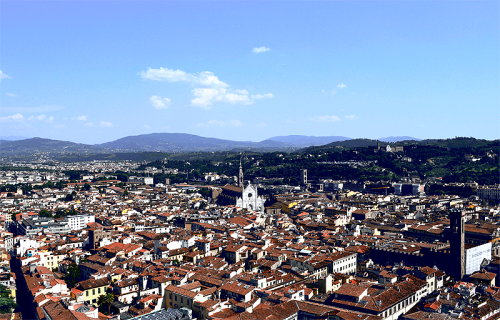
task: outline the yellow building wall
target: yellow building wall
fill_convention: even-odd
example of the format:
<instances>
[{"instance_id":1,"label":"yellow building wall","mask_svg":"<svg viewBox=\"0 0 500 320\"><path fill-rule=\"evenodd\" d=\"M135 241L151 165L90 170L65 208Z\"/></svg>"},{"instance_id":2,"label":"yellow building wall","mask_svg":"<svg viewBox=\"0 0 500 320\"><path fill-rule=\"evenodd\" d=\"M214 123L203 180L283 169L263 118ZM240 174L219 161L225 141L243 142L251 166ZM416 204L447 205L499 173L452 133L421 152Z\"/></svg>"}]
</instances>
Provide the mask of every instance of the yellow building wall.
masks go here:
<instances>
[{"instance_id":1,"label":"yellow building wall","mask_svg":"<svg viewBox=\"0 0 500 320\"><path fill-rule=\"evenodd\" d=\"M65 259L65 256L63 255L52 255L50 256L46 256L45 258L45 262L44 266L50 269L58 268L59 264Z\"/></svg>"},{"instance_id":2,"label":"yellow building wall","mask_svg":"<svg viewBox=\"0 0 500 320\"><path fill-rule=\"evenodd\" d=\"M88 302L97 306L97 301L99 297L99 296L104 295L106 294L107 286L108 285L104 286L87 290L84 291L84 300ZM92 301L95 299L95 302Z\"/></svg>"},{"instance_id":3,"label":"yellow building wall","mask_svg":"<svg viewBox=\"0 0 500 320\"><path fill-rule=\"evenodd\" d=\"M282 211L288 214L290 214L291 210L289 210L298 204L298 202L291 201L293 202L283 203L282 204Z\"/></svg>"}]
</instances>

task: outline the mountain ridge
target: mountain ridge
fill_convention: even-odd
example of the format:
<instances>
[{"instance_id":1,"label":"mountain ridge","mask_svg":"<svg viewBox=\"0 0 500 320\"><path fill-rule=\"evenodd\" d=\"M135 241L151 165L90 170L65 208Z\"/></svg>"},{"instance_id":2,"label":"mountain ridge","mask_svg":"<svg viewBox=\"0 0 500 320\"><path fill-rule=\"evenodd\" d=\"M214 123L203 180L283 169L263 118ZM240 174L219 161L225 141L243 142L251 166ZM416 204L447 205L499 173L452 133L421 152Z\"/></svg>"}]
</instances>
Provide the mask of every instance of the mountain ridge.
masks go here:
<instances>
[{"instance_id":1,"label":"mountain ridge","mask_svg":"<svg viewBox=\"0 0 500 320\"><path fill-rule=\"evenodd\" d=\"M292 144L298 147L303 147L323 145L334 142L341 141L350 140L352 139L347 137L341 136L315 136L293 135L286 136L277 136L267 139L270 140L287 143Z\"/></svg>"},{"instance_id":2,"label":"mountain ridge","mask_svg":"<svg viewBox=\"0 0 500 320\"><path fill-rule=\"evenodd\" d=\"M141 135L124 137L113 141L94 145L42 138L38 137L14 141L0 140L0 149L2 156L15 156L25 154L47 153L74 154L85 154L153 152L176 153L230 151L238 152L253 151L261 152L278 151L295 151L319 148L330 148L335 147L354 148L376 146L382 139L371 139L359 138L355 139L339 136L306 136L296 135L272 137L259 142L230 140L204 137L185 133L154 133ZM435 145L440 147L457 148L465 146L480 145L485 144L486 140L472 138L458 137L451 139L437 139L411 140L406 138L417 139L404 136L398 137L386 137L397 139L399 144Z\"/></svg>"},{"instance_id":3,"label":"mountain ridge","mask_svg":"<svg viewBox=\"0 0 500 320\"><path fill-rule=\"evenodd\" d=\"M49 139L37 137L27 139L12 141L4 140L0 140L0 149L3 154L9 154L45 152L66 152L64 153L73 152L105 152L108 150L92 145L84 144L67 141Z\"/></svg>"},{"instance_id":4,"label":"mountain ridge","mask_svg":"<svg viewBox=\"0 0 500 320\"><path fill-rule=\"evenodd\" d=\"M107 148L123 150L146 151L170 151L174 152L189 151L209 151L228 150L236 148L284 148L291 147L291 145L280 142L269 140L264 140L259 142L243 141L236 141L223 139L203 137L197 135L182 133L152 133L141 135L124 137L119 139L98 145L98 146Z\"/></svg>"}]
</instances>

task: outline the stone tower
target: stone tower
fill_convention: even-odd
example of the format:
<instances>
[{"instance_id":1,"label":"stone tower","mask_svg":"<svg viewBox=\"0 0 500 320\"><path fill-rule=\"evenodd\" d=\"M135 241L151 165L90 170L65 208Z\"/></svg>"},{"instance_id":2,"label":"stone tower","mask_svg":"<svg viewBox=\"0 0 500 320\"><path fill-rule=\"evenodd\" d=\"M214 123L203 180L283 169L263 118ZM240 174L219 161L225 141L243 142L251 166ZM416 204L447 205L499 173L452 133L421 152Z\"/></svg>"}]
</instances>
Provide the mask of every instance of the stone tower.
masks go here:
<instances>
[{"instance_id":1,"label":"stone tower","mask_svg":"<svg viewBox=\"0 0 500 320\"><path fill-rule=\"evenodd\" d=\"M241 159L240 157L240 162L238 178L238 187L244 188L244 179L242 165Z\"/></svg>"},{"instance_id":2,"label":"stone tower","mask_svg":"<svg viewBox=\"0 0 500 320\"><path fill-rule=\"evenodd\" d=\"M465 240L465 232L464 227L465 219L465 214L461 210L453 209L449 212L450 224L450 247L451 251L449 264L449 271L456 281L461 280L465 275L465 252L464 248Z\"/></svg>"},{"instance_id":3,"label":"stone tower","mask_svg":"<svg viewBox=\"0 0 500 320\"><path fill-rule=\"evenodd\" d=\"M300 172L301 180L301 184L306 185L308 184L307 169L301 169Z\"/></svg>"}]
</instances>

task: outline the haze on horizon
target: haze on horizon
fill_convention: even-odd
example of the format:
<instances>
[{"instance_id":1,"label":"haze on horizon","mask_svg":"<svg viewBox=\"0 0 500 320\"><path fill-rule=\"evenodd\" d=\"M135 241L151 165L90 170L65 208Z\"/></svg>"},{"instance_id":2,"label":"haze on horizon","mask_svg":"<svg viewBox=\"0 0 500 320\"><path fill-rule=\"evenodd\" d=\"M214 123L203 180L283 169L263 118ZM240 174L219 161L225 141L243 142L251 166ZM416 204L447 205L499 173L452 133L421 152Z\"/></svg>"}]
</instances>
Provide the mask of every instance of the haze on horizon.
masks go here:
<instances>
[{"instance_id":1,"label":"haze on horizon","mask_svg":"<svg viewBox=\"0 0 500 320\"><path fill-rule=\"evenodd\" d=\"M93 144L111 141L127 136L158 132L175 132L242 141L259 141L275 136L296 135L377 138L391 136L409 136L422 139L467 136L485 139L499 139L498 125L500 118L500 36L500 1L368 2L333 1L329 2L246 2L74 1L62 2L2 1L0 13L0 136L40 137Z\"/></svg>"}]
</instances>

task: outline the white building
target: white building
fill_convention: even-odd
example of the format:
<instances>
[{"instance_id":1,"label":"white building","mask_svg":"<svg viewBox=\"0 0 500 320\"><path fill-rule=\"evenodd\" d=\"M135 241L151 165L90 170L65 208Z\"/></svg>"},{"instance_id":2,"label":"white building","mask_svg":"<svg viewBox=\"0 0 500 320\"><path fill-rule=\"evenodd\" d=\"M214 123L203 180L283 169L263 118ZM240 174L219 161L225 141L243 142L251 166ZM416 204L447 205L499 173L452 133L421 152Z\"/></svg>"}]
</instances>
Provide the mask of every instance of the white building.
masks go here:
<instances>
[{"instance_id":1,"label":"white building","mask_svg":"<svg viewBox=\"0 0 500 320\"><path fill-rule=\"evenodd\" d=\"M254 186L249 182L247 186L243 189L242 193L242 197L237 199L236 206L247 209L257 211L264 211L264 205L265 201L262 197L258 196L258 191L256 186Z\"/></svg>"},{"instance_id":2,"label":"white building","mask_svg":"<svg viewBox=\"0 0 500 320\"><path fill-rule=\"evenodd\" d=\"M24 256L27 250L31 248L38 248L39 246L38 242L36 240L28 238L29 237L24 237L19 240L18 245L16 252L17 255Z\"/></svg>"},{"instance_id":3,"label":"white building","mask_svg":"<svg viewBox=\"0 0 500 320\"><path fill-rule=\"evenodd\" d=\"M492 256L492 244L491 242L476 246L471 248L465 249L465 261L466 275L469 275L477 271L481 270L481 265L484 260L491 260Z\"/></svg>"},{"instance_id":4,"label":"white building","mask_svg":"<svg viewBox=\"0 0 500 320\"><path fill-rule=\"evenodd\" d=\"M87 214L88 215L80 215L68 216L66 217L68 225L69 226L71 230L80 230L86 228L88 223L92 223L95 222L95 217L96 216Z\"/></svg>"},{"instance_id":5,"label":"white building","mask_svg":"<svg viewBox=\"0 0 500 320\"><path fill-rule=\"evenodd\" d=\"M398 183L394 184L394 194L399 195L419 195L424 193L425 191L425 185L417 184L413 184Z\"/></svg>"},{"instance_id":6,"label":"white building","mask_svg":"<svg viewBox=\"0 0 500 320\"><path fill-rule=\"evenodd\" d=\"M149 185L153 185L153 177L143 177L131 176L128 178L128 182L133 183L137 183Z\"/></svg>"}]
</instances>

